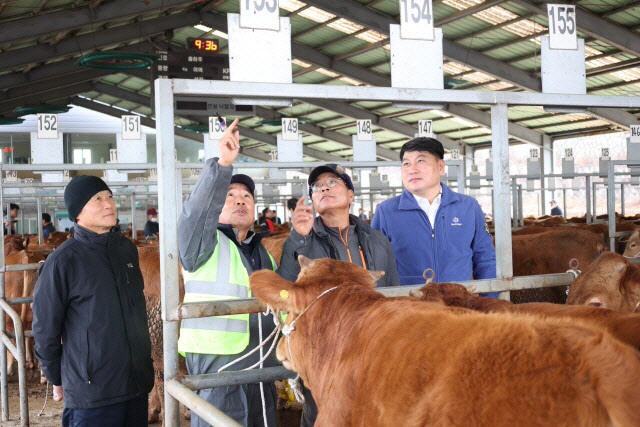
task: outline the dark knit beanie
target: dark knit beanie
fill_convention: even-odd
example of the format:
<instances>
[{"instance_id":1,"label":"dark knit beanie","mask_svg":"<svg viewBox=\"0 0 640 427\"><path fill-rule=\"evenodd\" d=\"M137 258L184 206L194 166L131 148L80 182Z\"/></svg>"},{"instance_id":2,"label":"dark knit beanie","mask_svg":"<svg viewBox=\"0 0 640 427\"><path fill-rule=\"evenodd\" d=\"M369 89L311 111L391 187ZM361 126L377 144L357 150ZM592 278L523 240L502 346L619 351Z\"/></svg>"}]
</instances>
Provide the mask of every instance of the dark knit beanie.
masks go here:
<instances>
[{"instance_id":1,"label":"dark knit beanie","mask_svg":"<svg viewBox=\"0 0 640 427\"><path fill-rule=\"evenodd\" d=\"M65 188L64 197L65 204L67 208L70 220L76 223L76 218L88 201L97 193L106 190L112 192L106 183L101 179L95 176L81 175L76 175Z\"/></svg>"}]
</instances>

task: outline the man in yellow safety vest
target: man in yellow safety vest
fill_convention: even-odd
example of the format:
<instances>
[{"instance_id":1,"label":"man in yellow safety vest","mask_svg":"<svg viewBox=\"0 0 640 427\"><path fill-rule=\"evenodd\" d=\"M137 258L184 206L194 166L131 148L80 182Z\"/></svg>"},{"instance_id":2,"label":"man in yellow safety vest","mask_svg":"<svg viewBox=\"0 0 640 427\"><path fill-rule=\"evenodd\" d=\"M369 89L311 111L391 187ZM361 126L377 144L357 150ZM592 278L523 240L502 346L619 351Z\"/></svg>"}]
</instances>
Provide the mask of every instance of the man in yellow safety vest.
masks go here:
<instances>
[{"instance_id":1,"label":"man in yellow safety vest","mask_svg":"<svg viewBox=\"0 0 640 427\"><path fill-rule=\"evenodd\" d=\"M193 302L250 298L249 275L256 270L266 268L275 270L277 266L260 241L262 236L250 230L254 220L254 198L255 184L249 176L241 174L232 175L232 164L240 151L237 118L226 130L218 142L220 157L207 160L191 194L184 204L178 224L179 250L185 285L184 302ZM261 314L239 314L235 315L188 319L182 320L178 348L185 357L189 374L215 373L221 367L249 352L273 331L275 326L272 318ZM200 390L197 394L245 426L264 425L259 383ZM276 402L277 395L274 383L263 383L267 421L269 426L277 426ZM237 371L259 362L259 351L225 369ZM191 426L208 426L204 420L192 413ZM273 353L264 363L265 367L279 365Z\"/></svg>"}]
</instances>

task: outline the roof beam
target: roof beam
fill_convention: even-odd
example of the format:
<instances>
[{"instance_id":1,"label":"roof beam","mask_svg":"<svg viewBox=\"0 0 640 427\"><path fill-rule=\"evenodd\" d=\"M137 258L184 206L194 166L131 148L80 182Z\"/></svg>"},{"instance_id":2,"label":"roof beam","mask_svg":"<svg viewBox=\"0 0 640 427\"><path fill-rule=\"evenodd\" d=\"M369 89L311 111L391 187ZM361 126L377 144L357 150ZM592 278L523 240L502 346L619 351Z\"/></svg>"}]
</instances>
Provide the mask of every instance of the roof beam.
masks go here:
<instances>
[{"instance_id":1,"label":"roof beam","mask_svg":"<svg viewBox=\"0 0 640 427\"><path fill-rule=\"evenodd\" d=\"M607 43L625 52L636 56L640 56L640 34L634 32L607 19L605 19L577 5L576 6L576 22L578 30L590 36ZM547 10L544 4L555 2L555 0L540 0L540 4L529 0L514 0L513 2L521 6L525 7L542 15L547 17Z\"/></svg>"},{"instance_id":2,"label":"roof beam","mask_svg":"<svg viewBox=\"0 0 640 427\"><path fill-rule=\"evenodd\" d=\"M200 14L196 12L188 12L183 14L166 16L81 35L64 39L55 45L43 44L42 43L20 49L16 49L0 53L0 70L6 70L21 67L33 63L48 61L70 55L76 55L80 52L96 50L106 46L134 41L163 33L168 30L195 25L200 22ZM4 22L3 26L8 25Z\"/></svg>"},{"instance_id":3,"label":"roof beam","mask_svg":"<svg viewBox=\"0 0 640 427\"><path fill-rule=\"evenodd\" d=\"M132 17L139 15L197 3L200 0L147 0L143 1L115 0L95 9L90 6L64 10L11 21L3 22L0 34L0 43L10 42L27 38L36 37L64 30L80 28L89 25L98 25L110 21Z\"/></svg>"},{"instance_id":4,"label":"roof beam","mask_svg":"<svg viewBox=\"0 0 640 427\"><path fill-rule=\"evenodd\" d=\"M541 81L527 72L508 65L503 62L473 50L467 48L443 37L443 53L445 58L461 63L522 88L537 91L541 91ZM307 3L379 32L389 36L389 24L398 24L398 20L369 8L351 0L308 0Z\"/></svg>"},{"instance_id":5,"label":"roof beam","mask_svg":"<svg viewBox=\"0 0 640 427\"><path fill-rule=\"evenodd\" d=\"M90 81L60 88L56 88L33 95L5 101L0 103L0 114L4 113L11 112L17 107L27 105L38 104L43 101L50 102L75 95L79 93L90 91L92 88Z\"/></svg>"},{"instance_id":6,"label":"roof beam","mask_svg":"<svg viewBox=\"0 0 640 427\"><path fill-rule=\"evenodd\" d=\"M437 20L435 20L434 25L436 27L440 27L455 20L463 18L474 14L490 8L507 1L508 0L485 0L485 1L467 9L459 10L451 14Z\"/></svg>"}]
</instances>

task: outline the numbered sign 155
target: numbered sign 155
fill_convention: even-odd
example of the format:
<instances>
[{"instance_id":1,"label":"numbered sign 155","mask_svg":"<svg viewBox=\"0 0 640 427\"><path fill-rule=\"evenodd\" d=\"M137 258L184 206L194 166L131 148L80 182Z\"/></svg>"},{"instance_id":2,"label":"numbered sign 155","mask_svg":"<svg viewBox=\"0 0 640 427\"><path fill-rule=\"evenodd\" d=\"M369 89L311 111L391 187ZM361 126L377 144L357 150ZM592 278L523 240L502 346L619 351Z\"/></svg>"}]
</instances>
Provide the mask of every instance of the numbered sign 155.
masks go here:
<instances>
[{"instance_id":1,"label":"numbered sign 155","mask_svg":"<svg viewBox=\"0 0 640 427\"><path fill-rule=\"evenodd\" d=\"M43 139L58 139L58 114L38 114L37 123L37 134L38 138Z\"/></svg>"},{"instance_id":2,"label":"numbered sign 155","mask_svg":"<svg viewBox=\"0 0 640 427\"><path fill-rule=\"evenodd\" d=\"M558 4L547 4L549 25L549 47L553 49L574 50L578 48L577 41L577 29L575 7L574 5Z\"/></svg>"}]
</instances>

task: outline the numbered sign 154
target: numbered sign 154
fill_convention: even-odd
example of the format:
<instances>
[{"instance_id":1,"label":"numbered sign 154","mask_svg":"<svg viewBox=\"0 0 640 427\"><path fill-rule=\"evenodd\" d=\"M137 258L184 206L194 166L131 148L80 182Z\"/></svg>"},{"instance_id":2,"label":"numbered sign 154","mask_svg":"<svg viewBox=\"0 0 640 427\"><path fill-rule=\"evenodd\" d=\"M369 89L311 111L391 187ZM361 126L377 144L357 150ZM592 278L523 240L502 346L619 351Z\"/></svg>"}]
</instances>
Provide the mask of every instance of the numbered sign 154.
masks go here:
<instances>
[{"instance_id":1,"label":"numbered sign 154","mask_svg":"<svg viewBox=\"0 0 640 427\"><path fill-rule=\"evenodd\" d=\"M402 39L435 40L432 0L399 0L400 14L400 33Z\"/></svg>"},{"instance_id":2,"label":"numbered sign 154","mask_svg":"<svg viewBox=\"0 0 640 427\"><path fill-rule=\"evenodd\" d=\"M225 128L226 118L221 116L223 122L221 124L217 117L210 116L209 119L209 136L211 140L217 140L221 138L224 132Z\"/></svg>"},{"instance_id":3,"label":"numbered sign 154","mask_svg":"<svg viewBox=\"0 0 640 427\"><path fill-rule=\"evenodd\" d=\"M240 0L240 26L243 28L262 29L278 31L280 29L279 14L279 7L278 0Z\"/></svg>"},{"instance_id":4,"label":"numbered sign 154","mask_svg":"<svg viewBox=\"0 0 640 427\"><path fill-rule=\"evenodd\" d=\"M140 140L141 138L140 120L140 116L134 115L122 115L122 140Z\"/></svg>"},{"instance_id":5,"label":"numbered sign 154","mask_svg":"<svg viewBox=\"0 0 640 427\"><path fill-rule=\"evenodd\" d=\"M433 137L432 120L419 120L418 132L418 136L421 137Z\"/></svg>"},{"instance_id":6,"label":"numbered sign 154","mask_svg":"<svg viewBox=\"0 0 640 427\"><path fill-rule=\"evenodd\" d=\"M37 137L40 139L58 139L58 114L48 114L44 113L37 115Z\"/></svg>"},{"instance_id":7,"label":"numbered sign 154","mask_svg":"<svg viewBox=\"0 0 640 427\"><path fill-rule=\"evenodd\" d=\"M296 141L299 139L298 132L298 118L282 118L282 140Z\"/></svg>"},{"instance_id":8,"label":"numbered sign 154","mask_svg":"<svg viewBox=\"0 0 640 427\"><path fill-rule=\"evenodd\" d=\"M373 139L372 128L371 120L357 120L357 139L361 141L370 141Z\"/></svg>"},{"instance_id":9,"label":"numbered sign 154","mask_svg":"<svg viewBox=\"0 0 640 427\"><path fill-rule=\"evenodd\" d=\"M558 4L547 4L549 25L549 45L550 49L574 50L578 49L577 38L577 29L575 7L574 5Z\"/></svg>"}]
</instances>

